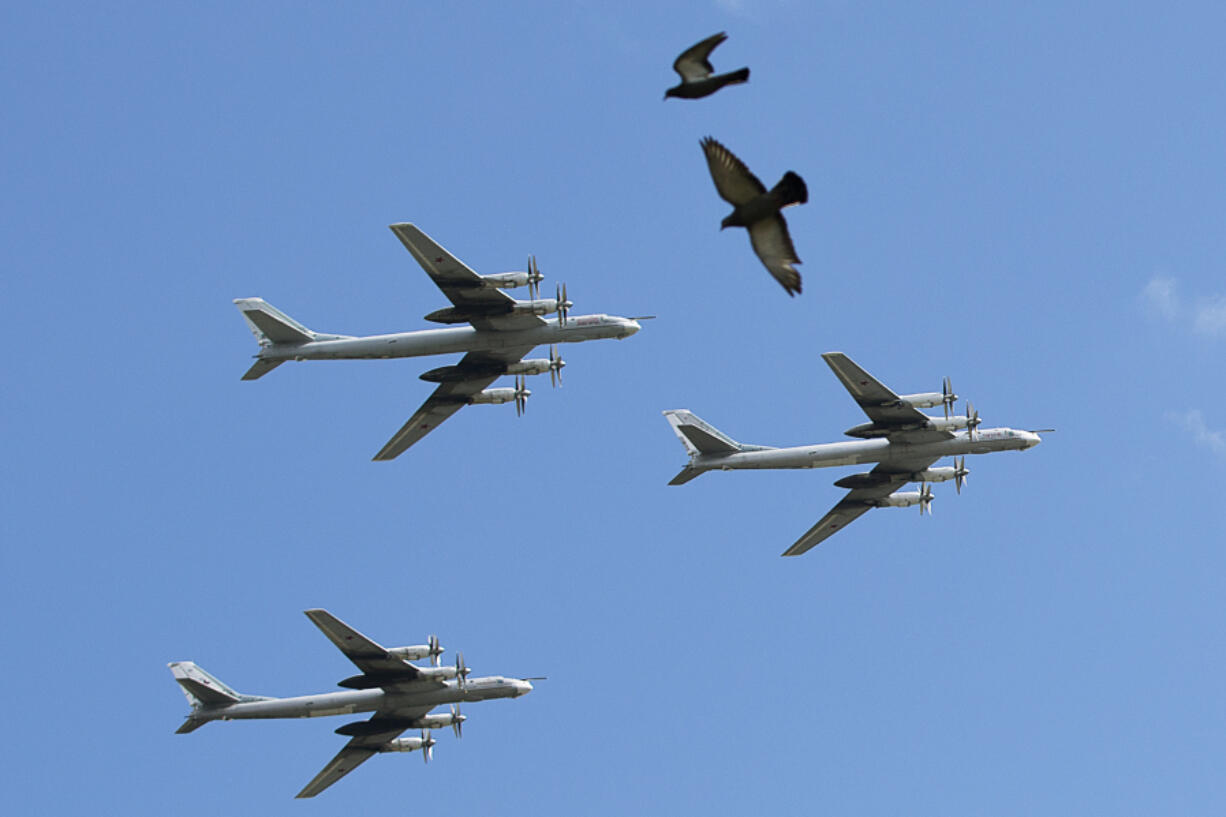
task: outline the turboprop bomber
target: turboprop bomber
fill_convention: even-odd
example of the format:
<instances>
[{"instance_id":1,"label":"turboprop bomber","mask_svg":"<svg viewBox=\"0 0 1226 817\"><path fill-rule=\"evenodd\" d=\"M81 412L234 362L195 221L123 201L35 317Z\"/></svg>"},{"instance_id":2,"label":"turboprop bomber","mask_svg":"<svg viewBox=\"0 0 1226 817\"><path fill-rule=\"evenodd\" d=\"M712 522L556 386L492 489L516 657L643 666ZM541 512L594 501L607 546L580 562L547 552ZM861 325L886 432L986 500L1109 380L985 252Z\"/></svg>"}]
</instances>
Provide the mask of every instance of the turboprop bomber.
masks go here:
<instances>
[{"instance_id":1,"label":"turboprop bomber","mask_svg":"<svg viewBox=\"0 0 1226 817\"><path fill-rule=\"evenodd\" d=\"M427 314L425 320L450 325L469 325L362 337L314 332L258 297L234 300L260 346L255 362L241 379L256 380L287 361L394 358L465 353L457 363L432 369L419 376L425 381L440 384L424 403L372 459L382 461L394 459L465 405L514 403L522 415L530 392L526 387L526 376L549 373L554 386L561 383L561 369L566 365L557 352L557 344L609 338L623 339L640 330L639 319L596 314L571 317L565 285L557 286L554 298L540 298L541 274L532 256L525 271L479 275L411 223L390 224L390 228L453 305ZM524 359L536 346L550 345L549 358ZM515 376L515 387L487 388L502 375ZM503 290L527 286L530 300L516 300Z\"/></svg>"},{"instance_id":2,"label":"turboprop bomber","mask_svg":"<svg viewBox=\"0 0 1226 817\"><path fill-rule=\"evenodd\" d=\"M460 713L458 703L520 697L533 690L530 680L494 676L469 678L470 671L457 651L455 666L440 666L439 656L445 651L434 635L424 645L384 648L321 608L304 612L361 672L337 683L348 691L284 698L240 694L191 661L173 662L168 665L192 709L177 733L189 733L213 720L300 718L373 712L369 719L345 724L334 731L351 739L341 750L296 796L300 798L314 797L375 754L420 751L428 763L435 743L429 730L449 726L459 739L466 716ZM415 666L410 660L430 658L430 667ZM430 715L432 709L450 703L448 712ZM418 736L400 737L408 729L421 730Z\"/></svg>"},{"instance_id":3,"label":"turboprop bomber","mask_svg":"<svg viewBox=\"0 0 1226 817\"><path fill-rule=\"evenodd\" d=\"M967 479L965 455L1029 449L1040 443L1039 432L1003 428L979 429L981 420L969 400L963 417L952 411L958 398L948 377L943 380L942 391L897 395L840 351L821 355L870 420L843 432L857 440L786 448L740 444L685 409L663 412L691 459L669 485L681 485L710 470L818 468L877 463L872 470L843 477L833 484L850 490L826 515L785 551L784 556L799 556L848 525L874 507L920 507L920 513L931 513L932 493L930 483L954 480L958 494ZM917 409L943 405L943 417L928 416ZM945 456L955 457L953 466L932 467ZM920 491L898 491L907 483L920 483Z\"/></svg>"}]
</instances>

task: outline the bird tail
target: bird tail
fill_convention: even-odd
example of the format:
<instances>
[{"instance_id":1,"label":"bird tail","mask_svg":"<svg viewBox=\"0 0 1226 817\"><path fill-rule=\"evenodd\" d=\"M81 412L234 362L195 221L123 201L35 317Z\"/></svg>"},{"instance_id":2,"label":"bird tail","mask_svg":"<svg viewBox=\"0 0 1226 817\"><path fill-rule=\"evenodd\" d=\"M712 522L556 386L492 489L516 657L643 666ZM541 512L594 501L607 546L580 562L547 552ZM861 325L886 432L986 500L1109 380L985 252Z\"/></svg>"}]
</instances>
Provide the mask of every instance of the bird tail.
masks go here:
<instances>
[{"instance_id":1,"label":"bird tail","mask_svg":"<svg viewBox=\"0 0 1226 817\"><path fill-rule=\"evenodd\" d=\"M808 198L807 187L803 179L793 171L788 171L770 192L773 197L778 201L781 208L795 204L801 204L806 203Z\"/></svg>"},{"instance_id":2,"label":"bird tail","mask_svg":"<svg viewBox=\"0 0 1226 817\"><path fill-rule=\"evenodd\" d=\"M733 84L744 83L748 81L750 73L750 70L747 66L737 71L727 74L728 80L728 84Z\"/></svg>"}]
</instances>

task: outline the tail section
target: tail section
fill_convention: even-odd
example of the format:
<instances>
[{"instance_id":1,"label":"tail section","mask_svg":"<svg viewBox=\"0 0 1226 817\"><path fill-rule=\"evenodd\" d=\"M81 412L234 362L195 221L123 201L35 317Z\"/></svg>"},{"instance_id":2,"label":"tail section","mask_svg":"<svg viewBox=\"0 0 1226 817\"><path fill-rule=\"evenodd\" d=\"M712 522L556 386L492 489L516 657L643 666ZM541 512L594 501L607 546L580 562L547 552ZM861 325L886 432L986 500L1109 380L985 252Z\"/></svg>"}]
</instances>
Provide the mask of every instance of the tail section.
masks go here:
<instances>
[{"instance_id":1,"label":"tail section","mask_svg":"<svg viewBox=\"0 0 1226 817\"><path fill-rule=\"evenodd\" d=\"M701 464L703 456L718 456L746 451L767 450L768 447L742 444L734 440L699 418L690 411L683 410L667 410L663 413L675 433L690 455L690 463L670 481L669 485L680 485L693 479L712 468Z\"/></svg>"},{"instance_id":2,"label":"tail section","mask_svg":"<svg viewBox=\"0 0 1226 817\"><path fill-rule=\"evenodd\" d=\"M248 696L243 696L191 661L172 662L168 665L175 680L180 686L193 709L236 703Z\"/></svg>"},{"instance_id":3,"label":"tail section","mask_svg":"<svg viewBox=\"0 0 1226 817\"><path fill-rule=\"evenodd\" d=\"M260 298L234 299L234 301L260 346L267 346L277 344L297 344L309 342L316 339L319 335Z\"/></svg>"},{"instance_id":4,"label":"tail section","mask_svg":"<svg viewBox=\"0 0 1226 817\"><path fill-rule=\"evenodd\" d=\"M663 413L691 457L707 454L727 454L745 450L742 445L711 426L688 410L668 410Z\"/></svg>"},{"instance_id":5,"label":"tail section","mask_svg":"<svg viewBox=\"0 0 1226 817\"><path fill-rule=\"evenodd\" d=\"M793 171L788 171L775 186L771 191L771 195L777 199L781 208L796 204L806 203L808 199L807 187L803 179Z\"/></svg>"}]
</instances>

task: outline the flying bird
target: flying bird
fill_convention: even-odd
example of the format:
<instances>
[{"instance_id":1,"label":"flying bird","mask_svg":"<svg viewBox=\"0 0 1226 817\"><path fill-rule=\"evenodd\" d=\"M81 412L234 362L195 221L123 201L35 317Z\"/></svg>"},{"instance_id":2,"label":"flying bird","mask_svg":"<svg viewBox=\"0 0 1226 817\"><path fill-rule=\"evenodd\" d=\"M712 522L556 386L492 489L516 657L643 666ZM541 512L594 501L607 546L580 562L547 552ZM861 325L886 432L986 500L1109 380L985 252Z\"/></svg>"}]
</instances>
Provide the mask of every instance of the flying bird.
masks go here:
<instances>
[{"instance_id":1,"label":"flying bird","mask_svg":"<svg viewBox=\"0 0 1226 817\"><path fill-rule=\"evenodd\" d=\"M664 98L673 97L692 99L702 98L714 93L726 85L748 82L749 68L745 67L730 73L713 75L714 69L708 59L710 53L727 38L727 33L721 32L698 43L681 53L672 66L681 77L682 81L678 86L667 89Z\"/></svg>"},{"instance_id":2,"label":"flying bird","mask_svg":"<svg viewBox=\"0 0 1226 817\"><path fill-rule=\"evenodd\" d=\"M731 226L747 227L754 251L763 264L791 296L801 291L801 276L792 265L800 263L788 231L787 224L780 211L784 207L807 202L807 188L802 178L789 170L769 192L738 157L713 138L707 137L700 142L707 160L711 176L720 197L734 206L734 211L721 221L721 230Z\"/></svg>"}]
</instances>

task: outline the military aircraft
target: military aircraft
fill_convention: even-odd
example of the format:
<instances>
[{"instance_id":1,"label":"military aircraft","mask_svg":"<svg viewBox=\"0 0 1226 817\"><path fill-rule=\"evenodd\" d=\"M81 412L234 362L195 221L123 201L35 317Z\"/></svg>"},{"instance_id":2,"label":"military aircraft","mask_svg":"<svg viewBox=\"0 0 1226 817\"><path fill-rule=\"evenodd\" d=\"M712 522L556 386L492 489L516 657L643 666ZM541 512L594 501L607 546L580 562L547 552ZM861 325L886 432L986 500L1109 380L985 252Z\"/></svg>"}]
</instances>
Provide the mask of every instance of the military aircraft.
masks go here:
<instances>
[{"instance_id":1,"label":"military aircraft","mask_svg":"<svg viewBox=\"0 0 1226 817\"><path fill-rule=\"evenodd\" d=\"M494 676L470 678L461 653L457 653L455 666L439 666L439 656L445 651L433 635L426 644L386 649L322 609L311 609L304 612L361 672L337 683L348 691L284 698L242 695L190 661L174 662L167 665L193 708L177 732L186 734L214 720L320 717L373 711L371 718L343 725L334 731L352 739L296 796L302 798L315 796L377 753L422 751L424 760L429 762L435 742L428 730L450 725L459 739L466 716L460 713L458 703L524 696L533 689L530 680ZM447 714L428 714L440 704L452 704ZM422 668L408 662L429 657L431 666ZM422 729L419 737L398 737L408 729Z\"/></svg>"},{"instance_id":2,"label":"military aircraft","mask_svg":"<svg viewBox=\"0 0 1226 817\"><path fill-rule=\"evenodd\" d=\"M525 386L525 376L549 373L555 386L560 382L560 370L566 364L556 352L556 344L608 338L623 339L640 330L638 319L599 314L570 317L565 285L558 286L554 298L540 298L541 274L532 256L526 271L479 275L411 223L390 224L391 229L453 305L424 316L428 321L469 326L360 337L314 332L258 297L234 300L260 346L255 362L241 379L254 381L289 360L401 358L465 352L459 363L428 370L420 378L441 385L372 459L382 461L394 459L465 405L514 403L521 415L530 392ZM523 359L535 346L551 344L550 358ZM516 376L514 388L486 388L503 374ZM502 290L528 286L530 300L516 300Z\"/></svg>"},{"instance_id":3,"label":"military aircraft","mask_svg":"<svg viewBox=\"0 0 1226 817\"><path fill-rule=\"evenodd\" d=\"M964 417L950 415L957 398L947 377L940 392L897 395L839 351L821 355L871 420L847 430L845 434L860 440L786 448L740 444L685 409L662 412L691 456L688 464L668 484L681 485L710 470L812 468L878 463L871 471L841 478L833 484L851 490L819 521L782 554L786 556L800 556L874 507L920 507L921 514L929 512L933 496L929 483L953 480L959 493L966 479L965 455L1028 449L1042 442L1038 434L1052 429L1033 431L998 428L979 430L980 417L968 400ZM943 405L944 417L929 416L916 409ZM952 467L932 467L940 458L959 455ZM921 484L921 490L902 492L896 489L913 482Z\"/></svg>"}]
</instances>

